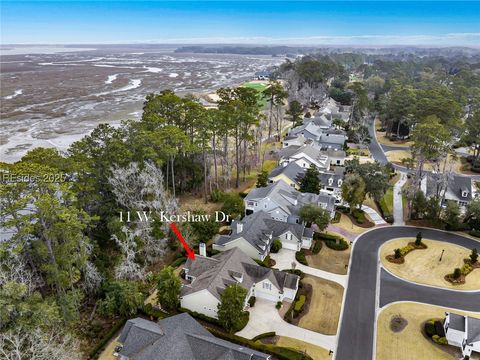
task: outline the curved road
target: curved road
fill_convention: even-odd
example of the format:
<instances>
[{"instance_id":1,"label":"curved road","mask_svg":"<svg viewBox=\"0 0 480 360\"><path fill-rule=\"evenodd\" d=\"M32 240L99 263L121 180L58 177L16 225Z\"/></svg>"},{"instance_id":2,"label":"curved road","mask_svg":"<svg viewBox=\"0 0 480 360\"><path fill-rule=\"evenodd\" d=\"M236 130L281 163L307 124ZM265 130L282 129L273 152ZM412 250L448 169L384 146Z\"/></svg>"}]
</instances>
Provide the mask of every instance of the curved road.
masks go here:
<instances>
[{"instance_id":1,"label":"curved road","mask_svg":"<svg viewBox=\"0 0 480 360\"><path fill-rule=\"evenodd\" d=\"M337 350L335 356L335 360L368 360L373 358L374 350L374 328L376 320L377 298L377 275L379 267L378 253L381 245L390 240L400 237L415 237L420 230L424 238L442 241L470 248L479 247L480 242L473 239L455 234L432 229L403 226L390 226L373 229L359 236L354 244L349 271L348 287L346 292L341 321ZM397 301L413 301L478 312L480 311L480 292L465 292L429 287L405 281L398 278L381 269L379 279L379 307Z\"/></svg>"},{"instance_id":2,"label":"curved road","mask_svg":"<svg viewBox=\"0 0 480 360\"><path fill-rule=\"evenodd\" d=\"M373 158L377 161L383 165L387 164L389 162L385 154L385 151L393 150L397 149L398 150L403 148L399 147L384 145L379 144L376 135L375 129L374 120L368 120L368 128L371 139L369 146L369 150ZM399 171L408 173L412 173L412 171L407 169L406 167L395 164L392 164L395 169ZM480 175L474 175L456 174L458 175L465 176L473 179L479 182L480 178ZM423 172L429 172L428 170Z\"/></svg>"}]
</instances>

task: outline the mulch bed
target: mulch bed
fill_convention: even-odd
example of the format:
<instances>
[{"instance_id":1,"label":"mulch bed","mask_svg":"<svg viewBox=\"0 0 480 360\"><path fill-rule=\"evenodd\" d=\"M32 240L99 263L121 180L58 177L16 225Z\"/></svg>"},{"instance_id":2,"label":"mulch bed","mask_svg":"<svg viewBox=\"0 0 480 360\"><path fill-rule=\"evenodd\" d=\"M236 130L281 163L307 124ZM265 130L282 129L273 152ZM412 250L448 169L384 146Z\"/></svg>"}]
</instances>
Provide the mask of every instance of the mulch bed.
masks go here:
<instances>
[{"instance_id":1,"label":"mulch bed","mask_svg":"<svg viewBox=\"0 0 480 360\"><path fill-rule=\"evenodd\" d=\"M399 264L403 264L405 261L404 257L397 258L396 259L394 255L388 255L384 258L386 258L386 260L392 263Z\"/></svg>"},{"instance_id":2,"label":"mulch bed","mask_svg":"<svg viewBox=\"0 0 480 360\"><path fill-rule=\"evenodd\" d=\"M418 249L427 249L428 247L427 245L422 242L421 241L420 245L416 245L415 242L409 242L408 245L412 246L415 250Z\"/></svg>"},{"instance_id":3,"label":"mulch bed","mask_svg":"<svg viewBox=\"0 0 480 360\"><path fill-rule=\"evenodd\" d=\"M396 316L392 316L390 323L390 328L392 332L398 333L404 330L407 325L408 325L408 321L405 319L400 315L394 315Z\"/></svg>"},{"instance_id":4,"label":"mulch bed","mask_svg":"<svg viewBox=\"0 0 480 360\"><path fill-rule=\"evenodd\" d=\"M458 285L465 284L465 275L462 274L461 276L455 279L453 276L453 274L447 274L449 275L445 275L444 279L454 285Z\"/></svg>"},{"instance_id":5,"label":"mulch bed","mask_svg":"<svg viewBox=\"0 0 480 360\"><path fill-rule=\"evenodd\" d=\"M346 215L351 220L353 224L359 227L364 228L370 228L375 226L375 224L366 218L366 214L364 223L358 223L354 216L346 212L342 214Z\"/></svg>"},{"instance_id":6,"label":"mulch bed","mask_svg":"<svg viewBox=\"0 0 480 360\"><path fill-rule=\"evenodd\" d=\"M480 268L480 261L477 260L474 264L472 264L470 259L464 259L464 263L470 264L473 268L474 269Z\"/></svg>"},{"instance_id":7,"label":"mulch bed","mask_svg":"<svg viewBox=\"0 0 480 360\"><path fill-rule=\"evenodd\" d=\"M303 283L303 286L301 290L299 290L299 294L304 296L305 294L306 298L302 311L297 317L293 317L293 310L292 312L292 316L289 322L294 325L298 326L298 324L300 320L304 315L308 314L309 308L311 302L313 290L312 286L309 284ZM293 307L295 302L295 300L292 304Z\"/></svg>"}]
</instances>

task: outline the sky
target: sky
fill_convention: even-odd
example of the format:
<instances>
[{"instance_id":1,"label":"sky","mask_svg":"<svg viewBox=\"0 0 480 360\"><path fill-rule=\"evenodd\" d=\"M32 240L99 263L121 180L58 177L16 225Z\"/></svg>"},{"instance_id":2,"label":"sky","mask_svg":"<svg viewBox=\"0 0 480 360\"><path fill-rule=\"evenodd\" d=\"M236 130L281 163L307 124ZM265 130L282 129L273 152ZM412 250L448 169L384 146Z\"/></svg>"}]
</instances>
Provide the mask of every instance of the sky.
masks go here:
<instances>
[{"instance_id":1,"label":"sky","mask_svg":"<svg viewBox=\"0 0 480 360\"><path fill-rule=\"evenodd\" d=\"M67 44L134 43L222 43L305 45L395 45L480 46L480 2L466 2L428 1L422 2L392 1L354 2L333 1L329 2L285 1L222 1L218 2L196 1L178 1L174 2L158 1L35 1L1 0L0 5L0 39L2 44Z\"/></svg>"}]
</instances>

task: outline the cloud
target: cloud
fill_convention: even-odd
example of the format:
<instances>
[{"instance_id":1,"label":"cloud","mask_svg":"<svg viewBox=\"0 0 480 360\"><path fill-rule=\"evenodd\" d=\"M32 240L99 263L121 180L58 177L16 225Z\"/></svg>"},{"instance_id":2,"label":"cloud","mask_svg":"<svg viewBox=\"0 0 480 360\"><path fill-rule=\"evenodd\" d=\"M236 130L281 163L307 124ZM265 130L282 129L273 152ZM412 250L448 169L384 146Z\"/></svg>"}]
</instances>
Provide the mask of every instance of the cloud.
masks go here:
<instances>
[{"instance_id":1,"label":"cloud","mask_svg":"<svg viewBox=\"0 0 480 360\"><path fill-rule=\"evenodd\" d=\"M328 36L290 37L276 38L259 36L255 37L213 37L191 38L179 38L148 40L147 42L155 43L186 44L260 44L283 45L349 45L354 46L359 45L363 46L368 45L418 45L441 46L455 46L470 45L480 46L480 33L446 33L448 34L434 35L365 35L343 36Z\"/></svg>"}]
</instances>

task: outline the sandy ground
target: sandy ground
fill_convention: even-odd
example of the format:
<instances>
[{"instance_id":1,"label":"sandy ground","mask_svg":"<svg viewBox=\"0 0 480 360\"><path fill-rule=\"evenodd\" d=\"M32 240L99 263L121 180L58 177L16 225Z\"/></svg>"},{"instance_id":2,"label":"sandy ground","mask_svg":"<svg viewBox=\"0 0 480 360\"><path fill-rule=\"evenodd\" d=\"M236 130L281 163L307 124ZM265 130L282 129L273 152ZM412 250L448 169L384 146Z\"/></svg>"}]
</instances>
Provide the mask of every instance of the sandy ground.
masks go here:
<instances>
[{"instance_id":1,"label":"sandy ground","mask_svg":"<svg viewBox=\"0 0 480 360\"><path fill-rule=\"evenodd\" d=\"M351 247L343 251L338 251L328 248L323 242L322 248L318 254L312 255L308 255L307 259L309 266L322 270L334 273L343 275L347 274L347 270L346 265L348 266L350 256L351 252Z\"/></svg>"},{"instance_id":2,"label":"sandy ground","mask_svg":"<svg viewBox=\"0 0 480 360\"><path fill-rule=\"evenodd\" d=\"M328 350L318 346L295 339L288 337L280 336L276 344L278 346L287 347L306 352L307 354L315 360L324 360L331 359Z\"/></svg>"},{"instance_id":3,"label":"sandy ground","mask_svg":"<svg viewBox=\"0 0 480 360\"><path fill-rule=\"evenodd\" d=\"M410 150L392 150L390 151L386 151L385 154L387 158L390 162L396 163L400 165L403 165L401 161L406 158L410 158L411 154ZM462 164L459 158L454 158L449 153L448 160L446 168L447 170L451 168L453 172L460 173L467 173L461 170ZM424 170L428 171L435 170L432 163L426 163L424 166ZM443 170L443 160L441 163L441 170Z\"/></svg>"},{"instance_id":4,"label":"sandy ground","mask_svg":"<svg viewBox=\"0 0 480 360\"><path fill-rule=\"evenodd\" d=\"M411 152L408 150L393 150L385 152L385 154L388 160L391 162L399 163L400 164L402 159L411 157Z\"/></svg>"},{"instance_id":5,"label":"sandy ground","mask_svg":"<svg viewBox=\"0 0 480 360\"><path fill-rule=\"evenodd\" d=\"M427 338L422 333L422 327L424 322L432 318L443 318L446 311L452 311L463 314L467 313L455 310L423 304L405 302L390 305L386 307L380 312L377 323L377 337L376 360L383 360L455 360L459 358L447 353L444 349L455 351L455 347L437 345ZM400 315L409 322L401 332L394 333L390 328L391 317ZM470 359L480 359L478 354ZM468 314L480 318L480 314Z\"/></svg>"},{"instance_id":6,"label":"sandy ground","mask_svg":"<svg viewBox=\"0 0 480 360\"><path fill-rule=\"evenodd\" d=\"M308 313L300 319L299 326L301 327L327 335L336 335L344 290L342 286L330 281L316 277L307 275L302 281L313 286L313 291Z\"/></svg>"},{"instance_id":7,"label":"sandy ground","mask_svg":"<svg viewBox=\"0 0 480 360\"><path fill-rule=\"evenodd\" d=\"M390 241L383 245L380 250L380 258L384 267L399 277L415 282L423 284L447 288L453 288L459 290L480 290L480 269L474 269L466 278L466 283L461 285L453 285L444 279L445 275L452 273L454 269L463 265L463 259L468 257L471 250L460 246L432 240L422 240L428 247L427 249L415 250L406 255L404 264L394 264L387 261L384 256L394 253L394 249L406 246L409 241L414 241L414 238L402 238ZM438 261L443 250L445 250L441 262Z\"/></svg>"}]
</instances>

